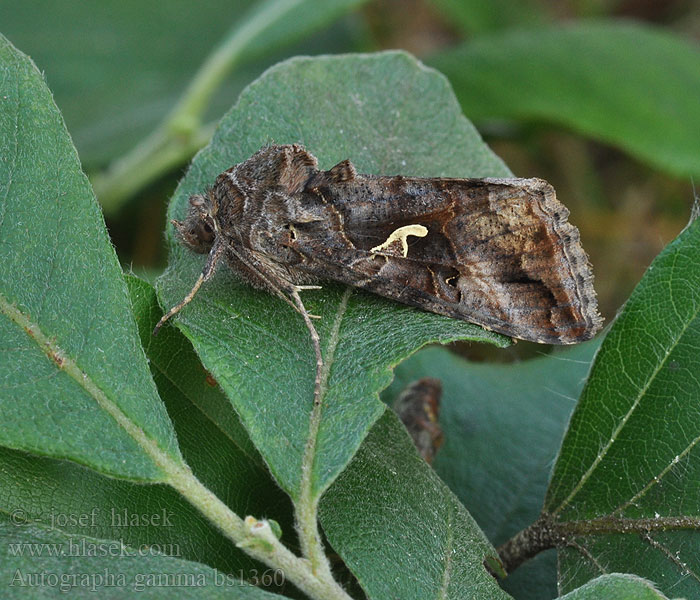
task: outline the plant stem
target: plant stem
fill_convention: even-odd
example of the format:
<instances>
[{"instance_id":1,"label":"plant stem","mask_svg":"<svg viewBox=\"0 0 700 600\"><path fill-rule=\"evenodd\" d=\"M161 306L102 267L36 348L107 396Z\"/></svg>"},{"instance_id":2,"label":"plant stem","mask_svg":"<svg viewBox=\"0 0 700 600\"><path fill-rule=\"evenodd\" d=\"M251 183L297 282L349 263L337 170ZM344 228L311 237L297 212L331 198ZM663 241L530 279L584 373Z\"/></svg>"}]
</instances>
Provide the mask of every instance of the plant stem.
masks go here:
<instances>
[{"instance_id":1,"label":"plant stem","mask_svg":"<svg viewBox=\"0 0 700 600\"><path fill-rule=\"evenodd\" d=\"M310 562L291 553L276 537L268 524L249 517L244 521L199 481L178 455L164 450L109 397L66 351L44 333L38 325L0 294L0 312L24 330L56 367L67 374L93 398L100 408L112 417L123 431L128 434L152 461L164 474L163 482L169 484L219 528L222 533L250 555L271 567L283 570L285 577L314 600L352 600L328 572L315 573L311 567Z\"/></svg>"},{"instance_id":2,"label":"plant stem","mask_svg":"<svg viewBox=\"0 0 700 600\"><path fill-rule=\"evenodd\" d=\"M167 126L181 131L192 127L194 121L200 118L207 106L212 95L239 59L246 47L259 35L274 22L282 20L292 8L299 4L300 0L269 0L244 18L240 24L234 27L223 41L209 56L197 72L183 96L166 120Z\"/></svg>"},{"instance_id":3,"label":"plant stem","mask_svg":"<svg viewBox=\"0 0 700 600\"><path fill-rule=\"evenodd\" d=\"M590 535L613 534L648 534L652 532L684 529L691 530L700 530L700 517L675 517L627 518L608 516L579 521L557 522L552 515L542 514L535 522L515 535L498 549L499 557L506 572L510 572L540 552L548 549L569 546L577 547L573 540L577 537Z\"/></svg>"},{"instance_id":4,"label":"plant stem","mask_svg":"<svg viewBox=\"0 0 700 600\"><path fill-rule=\"evenodd\" d=\"M262 522L249 517L244 521L207 488L190 472L189 468L170 464L166 471L169 477L168 483L220 529L223 534L250 555L272 568L282 570L285 577L299 589L315 600L352 600L349 596L330 575L322 576L312 571L309 561L295 555L278 540L266 522Z\"/></svg>"},{"instance_id":5,"label":"plant stem","mask_svg":"<svg viewBox=\"0 0 700 600\"><path fill-rule=\"evenodd\" d=\"M528 560L543 551L557 546L555 529L556 525L548 516L542 515L531 525L519 532L498 548L498 554L504 570L509 573Z\"/></svg>"},{"instance_id":6,"label":"plant stem","mask_svg":"<svg viewBox=\"0 0 700 600\"><path fill-rule=\"evenodd\" d=\"M116 213L124 201L166 172L183 163L199 150L210 140L215 128L214 124L207 124L199 128L190 135L183 137L168 137L161 128L156 130L130 152L112 164L107 171L95 175L92 179L93 187L105 214L111 215Z\"/></svg>"},{"instance_id":7,"label":"plant stem","mask_svg":"<svg viewBox=\"0 0 700 600\"><path fill-rule=\"evenodd\" d=\"M215 127L202 124L202 118L212 96L242 56L247 46L273 24L283 19L302 0L269 0L255 8L232 28L226 37L213 51L201 66L176 106L153 132L124 156L117 160L103 173L96 175L93 179L93 187L106 215L115 214L128 198L161 175L189 158L208 142Z\"/></svg>"}]
</instances>

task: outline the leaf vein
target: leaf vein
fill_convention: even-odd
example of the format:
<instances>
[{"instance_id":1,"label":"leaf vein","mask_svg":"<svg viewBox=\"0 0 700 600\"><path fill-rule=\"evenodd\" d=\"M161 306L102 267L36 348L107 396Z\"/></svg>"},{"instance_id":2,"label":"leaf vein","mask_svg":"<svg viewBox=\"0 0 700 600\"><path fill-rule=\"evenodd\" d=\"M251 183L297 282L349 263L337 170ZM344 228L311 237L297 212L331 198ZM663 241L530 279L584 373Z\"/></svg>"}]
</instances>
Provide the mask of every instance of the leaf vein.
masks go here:
<instances>
[{"instance_id":1,"label":"leaf vein","mask_svg":"<svg viewBox=\"0 0 700 600\"><path fill-rule=\"evenodd\" d=\"M446 528L447 532L447 542L445 550L445 558L441 586L437 598L446 599L449 597L448 593L452 570L454 563L453 557L454 547L454 533L453 529L454 513L454 508L452 504L448 502L448 508Z\"/></svg>"},{"instance_id":2,"label":"leaf vein","mask_svg":"<svg viewBox=\"0 0 700 600\"><path fill-rule=\"evenodd\" d=\"M80 368L75 360L71 358L32 321L0 293L0 312L24 330L27 334L56 366L56 368L64 371L78 383L117 423L144 451L153 461L156 466L168 475L179 475L182 470L181 464L173 457L161 449L156 442L148 437L142 428L132 421L106 394L92 379L87 373Z\"/></svg>"},{"instance_id":3,"label":"leaf vein","mask_svg":"<svg viewBox=\"0 0 700 600\"><path fill-rule=\"evenodd\" d=\"M700 307L696 307L683 326L668 346L664 351L664 355L652 372L645 383L640 389L630 408L615 429L609 439L598 454L591 465L574 487L570 493L552 513L554 515L559 514L571 501L576 494L581 490L617 439L620 433L629 420L658 374L665 365L671 354L683 337L690 326L697 318L700 313Z\"/></svg>"}]
</instances>

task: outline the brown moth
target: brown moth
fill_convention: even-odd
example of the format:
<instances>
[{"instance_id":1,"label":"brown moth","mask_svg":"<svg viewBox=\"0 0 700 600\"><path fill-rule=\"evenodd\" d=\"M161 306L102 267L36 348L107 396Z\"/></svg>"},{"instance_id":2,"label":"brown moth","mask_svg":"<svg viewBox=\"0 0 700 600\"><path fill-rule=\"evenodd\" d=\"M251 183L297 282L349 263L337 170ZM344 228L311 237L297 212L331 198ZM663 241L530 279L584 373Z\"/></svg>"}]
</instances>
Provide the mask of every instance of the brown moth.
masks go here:
<instances>
[{"instance_id":1,"label":"brown moth","mask_svg":"<svg viewBox=\"0 0 700 600\"><path fill-rule=\"evenodd\" d=\"M348 159L325 171L318 170L318 160L300 145L274 145L263 148L249 159L221 173L207 192L191 196L185 221L172 221L183 243L196 252L208 253L208 260L192 291L162 318L155 330L188 303L223 258L234 272L255 287L274 293L298 309L314 336L315 332L297 292L326 280L335 280L435 313L469 321L515 338L550 344L571 344L590 339L601 326L590 266L576 228L567 222L569 212L556 198L553 188L541 179L469 179L360 175Z\"/></svg>"}]
</instances>

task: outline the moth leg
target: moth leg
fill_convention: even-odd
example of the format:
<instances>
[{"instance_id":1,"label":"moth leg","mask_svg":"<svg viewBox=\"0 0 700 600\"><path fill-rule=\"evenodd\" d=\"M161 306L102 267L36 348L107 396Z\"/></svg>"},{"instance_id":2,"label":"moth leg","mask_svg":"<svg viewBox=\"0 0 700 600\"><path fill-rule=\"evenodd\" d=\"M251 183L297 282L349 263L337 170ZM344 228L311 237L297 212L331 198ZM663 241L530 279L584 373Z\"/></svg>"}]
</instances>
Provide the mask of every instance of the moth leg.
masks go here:
<instances>
[{"instance_id":1,"label":"moth leg","mask_svg":"<svg viewBox=\"0 0 700 600\"><path fill-rule=\"evenodd\" d=\"M209 279L214 273L219 260L223 254L226 247L224 243L219 243L214 245L209 254L208 259L206 264L190 292L185 297L181 302L170 309L158 322L153 331L153 335L156 335L164 323L176 314L190 302L191 302L203 283Z\"/></svg>"},{"instance_id":2,"label":"moth leg","mask_svg":"<svg viewBox=\"0 0 700 600\"><path fill-rule=\"evenodd\" d=\"M238 263L236 269L244 269L248 281L255 287L263 289L277 296L289 305L297 312L303 315L296 302L290 299L294 291L300 291L310 289L322 289L321 286L309 285L296 285L279 273L273 267L268 265L253 252L239 248L229 247L229 253L234 256ZM321 318L315 315L309 315L313 318Z\"/></svg>"},{"instance_id":3,"label":"moth leg","mask_svg":"<svg viewBox=\"0 0 700 600\"><path fill-rule=\"evenodd\" d=\"M299 292L306 289L320 289L320 286L296 285L287 280L271 267L266 267L265 262L261 260L252 252L230 247L228 251L262 282L267 290L273 292L294 308L303 318L311 337L316 360L316 374L314 388L314 406L318 406L321 401L321 384L323 365L320 339L311 318L320 318L309 314L302 301Z\"/></svg>"},{"instance_id":4,"label":"moth leg","mask_svg":"<svg viewBox=\"0 0 700 600\"><path fill-rule=\"evenodd\" d=\"M322 286L312 285L296 285L294 287L297 292L305 290L318 290L322 289ZM312 314L311 313L307 313L310 319L321 319L321 316ZM295 304L294 309L303 314Z\"/></svg>"},{"instance_id":5,"label":"moth leg","mask_svg":"<svg viewBox=\"0 0 700 600\"><path fill-rule=\"evenodd\" d=\"M321 387L323 368L323 359L321 349L320 339L316 329L311 319L314 318L321 318L309 314L302 301L298 291L297 286L291 291L291 295L296 305L296 309L302 316L304 320L311 337L315 355L316 363L316 373L314 385L314 398L313 402L315 407L319 406L321 402Z\"/></svg>"}]
</instances>

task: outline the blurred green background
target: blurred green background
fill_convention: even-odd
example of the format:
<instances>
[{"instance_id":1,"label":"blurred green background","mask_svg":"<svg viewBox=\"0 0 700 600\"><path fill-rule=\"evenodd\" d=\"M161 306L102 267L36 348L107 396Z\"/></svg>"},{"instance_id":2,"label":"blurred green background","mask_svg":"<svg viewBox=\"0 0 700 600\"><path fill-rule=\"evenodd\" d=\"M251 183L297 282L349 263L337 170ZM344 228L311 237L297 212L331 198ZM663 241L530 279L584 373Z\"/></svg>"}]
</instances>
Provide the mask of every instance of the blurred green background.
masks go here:
<instances>
[{"instance_id":1,"label":"blurred green background","mask_svg":"<svg viewBox=\"0 0 700 600\"><path fill-rule=\"evenodd\" d=\"M465 110L487 141L519 177L541 177L551 182L572 214L593 264L602 312L607 320L614 316L654 256L685 226L693 199L692 175L700 175L700 1L696 0L352 0L338 1L268 0L264 2L210 0L206 2L109 0L99 2L26 0L0 3L0 30L43 71L105 210L107 225L124 267L150 279L161 271L167 258L163 235L166 204L194 149L204 141L211 127L235 101L240 90L273 63L294 55L405 49L447 74ZM110 188L103 185L106 170L144 144L177 104L200 66L227 37L241 43L199 119L170 136L182 148L177 158L156 169L154 178L127 195L109 197Z\"/></svg>"}]
</instances>

